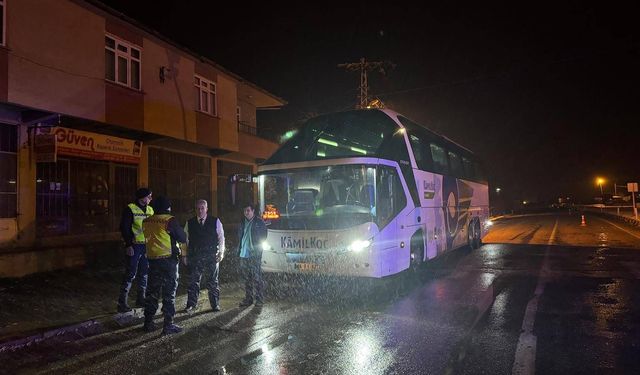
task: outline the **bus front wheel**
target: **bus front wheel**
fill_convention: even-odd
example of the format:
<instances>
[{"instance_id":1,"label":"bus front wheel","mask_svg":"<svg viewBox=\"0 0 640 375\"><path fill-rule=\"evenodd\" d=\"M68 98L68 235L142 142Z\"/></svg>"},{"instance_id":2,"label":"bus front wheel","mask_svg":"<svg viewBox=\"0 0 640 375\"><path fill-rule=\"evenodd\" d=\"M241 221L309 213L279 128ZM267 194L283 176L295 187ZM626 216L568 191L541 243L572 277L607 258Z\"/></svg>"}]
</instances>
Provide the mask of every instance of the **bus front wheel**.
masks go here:
<instances>
[{"instance_id":1,"label":"bus front wheel","mask_svg":"<svg viewBox=\"0 0 640 375\"><path fill-rule=\"evenodd\" d=\"M416 272L424 261L424 241L422 231L418 231L412 236L410 244L410 268Z\"/></svg>"}]
</instances>

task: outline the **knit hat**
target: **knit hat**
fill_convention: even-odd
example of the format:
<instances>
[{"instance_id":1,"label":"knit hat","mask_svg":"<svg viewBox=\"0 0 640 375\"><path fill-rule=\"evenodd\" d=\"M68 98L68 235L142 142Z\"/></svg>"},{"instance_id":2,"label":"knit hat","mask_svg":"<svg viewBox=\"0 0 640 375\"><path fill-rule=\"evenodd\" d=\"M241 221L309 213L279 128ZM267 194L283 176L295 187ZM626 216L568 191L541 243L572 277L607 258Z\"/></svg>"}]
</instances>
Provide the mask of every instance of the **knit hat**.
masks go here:
<instances>
[{"instance_id":1,"label":"knit hat","mask_svg":"<svg viewBox=\"0 0 640 375\"><path fill-rule=\"evenodd\" d=\"M152 194L152 192L150 189L146 188L140 188L136 190L135 195L136 199L141 199L146 197Z\"/></svg>"},{"instance_id":2,"label":"knit hat","mask_svg":"<svg viewBox=\"0 0 640 375\"><path fill-rule=\"evenodd\" d=\"M167 198L163 196L159 196L153 200L152 205L154 209L154 211L159 212L166 212L170 211L171 205L171 201Z\"/></svg>"}]
</instances>

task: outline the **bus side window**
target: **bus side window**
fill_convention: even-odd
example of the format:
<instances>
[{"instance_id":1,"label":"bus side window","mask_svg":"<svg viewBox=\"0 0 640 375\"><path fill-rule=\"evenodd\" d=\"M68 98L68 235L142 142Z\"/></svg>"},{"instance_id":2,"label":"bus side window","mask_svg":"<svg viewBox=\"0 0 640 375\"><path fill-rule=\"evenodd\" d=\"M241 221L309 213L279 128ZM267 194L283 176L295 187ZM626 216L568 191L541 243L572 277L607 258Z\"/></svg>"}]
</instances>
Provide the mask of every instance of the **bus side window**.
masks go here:
<instances>
[{"instance_id":1,"label":"bus side window","mask_svg":"<svg viewBox=\"0 0 640 375\"><path fill-rule=\"evenodd\" d=\"M465 157L462 157L465 175L466 178L470 180L477 180L474 162Z\"/></svg>"},{"instance_id":2,"label":"bus side window","mask_svg":"<svg viewBox=\"0 0 640 375\"><path fill-rule=\"evenodd\" d=\"M464 172L462 162L460 158L456 153L449 151L448 153L451 172L454 176L458 178L462 178L464 174Z\"/></svg>"},{"instance_id":3,"label":"bus side window","mask_svg":"<svg viewBox=\"0 0 640 375\"><path fill-rule=\"evenodd\" d=\"M434 143L430 143L430 148L431 154L433 161L434 172L441 174L448 174L448 166L446 153L443 147Z\"/></svg>"}]
</instances>

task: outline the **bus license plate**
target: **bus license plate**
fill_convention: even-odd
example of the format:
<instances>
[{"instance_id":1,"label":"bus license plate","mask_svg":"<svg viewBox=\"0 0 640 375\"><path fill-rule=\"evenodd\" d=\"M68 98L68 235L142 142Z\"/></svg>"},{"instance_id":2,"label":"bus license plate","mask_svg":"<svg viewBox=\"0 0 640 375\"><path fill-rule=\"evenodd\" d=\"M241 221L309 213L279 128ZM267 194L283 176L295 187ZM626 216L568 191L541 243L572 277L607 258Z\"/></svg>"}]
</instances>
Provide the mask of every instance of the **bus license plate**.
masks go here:
<instances>
[{"instance_id":1,"label":"bus license plate","mask_svg":"<svg viewBox=\"0 0 640 375\"><path fill-rule=\"evenodd\" d=\"M305 271L311 271L320 269L318 264L308 263L295 263L294 266L295 269Z\"/></svg>"}]
</instances>

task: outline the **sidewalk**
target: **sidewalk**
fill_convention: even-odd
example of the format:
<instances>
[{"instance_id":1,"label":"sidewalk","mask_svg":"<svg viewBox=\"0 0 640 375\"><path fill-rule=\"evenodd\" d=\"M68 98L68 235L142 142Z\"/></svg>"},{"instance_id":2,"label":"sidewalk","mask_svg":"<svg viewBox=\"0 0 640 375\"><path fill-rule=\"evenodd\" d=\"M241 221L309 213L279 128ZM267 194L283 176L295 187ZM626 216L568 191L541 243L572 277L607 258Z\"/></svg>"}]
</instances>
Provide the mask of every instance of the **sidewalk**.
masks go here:
<instances>
[{"instance_id":1,"label":"sidewalk","mask_svg":"<svg viewBox=\"0 0 640 375\"><path fill-rule=\"evenodd\" d=\"M116 303L125 266L103 265L90 268L63 270L32 275L17 279L0 279L0 351L11 350L56 336L72 333L82 336L112 328L140 323L142 316L142 309L138 308L127 314L117 314ZM244 295L233 271L234 263L232 259L225 259L221 265L221 305L224 310L235 307ZM184 266L181 264L179 284L176 302L176 311L180 312L186 304L186 288L189 277ZM210 309L206 290L202 290L198 305L204 310ZM129 304L134 304L136 282L134 282Z\"/></svg>"}]
</instances>

